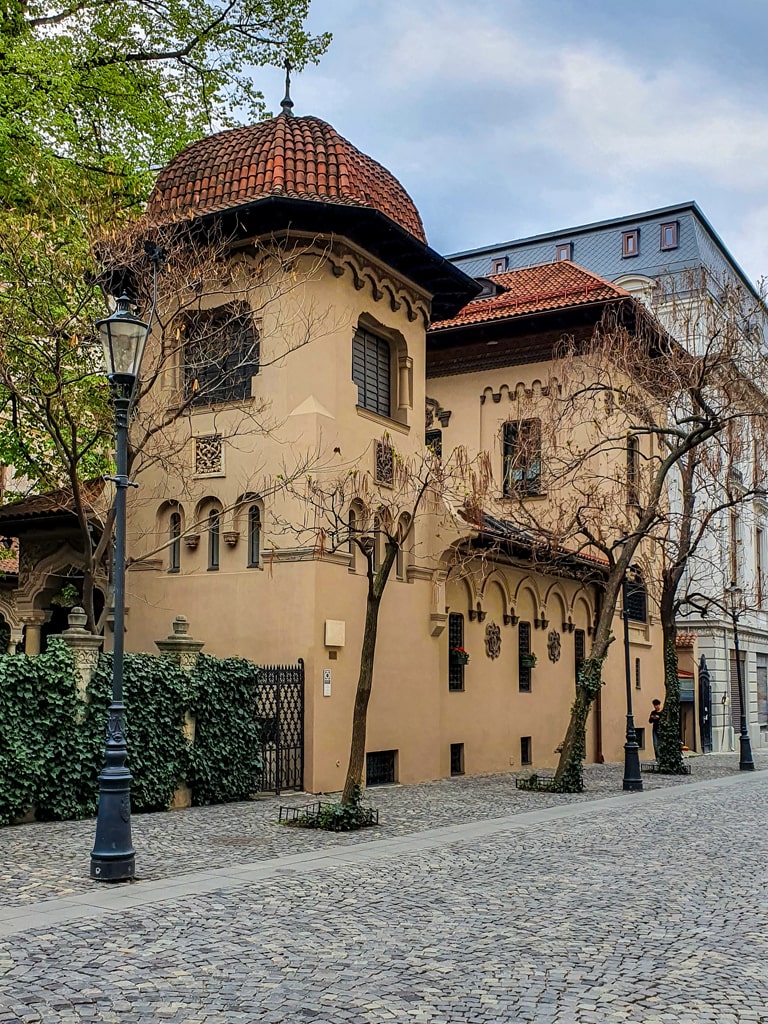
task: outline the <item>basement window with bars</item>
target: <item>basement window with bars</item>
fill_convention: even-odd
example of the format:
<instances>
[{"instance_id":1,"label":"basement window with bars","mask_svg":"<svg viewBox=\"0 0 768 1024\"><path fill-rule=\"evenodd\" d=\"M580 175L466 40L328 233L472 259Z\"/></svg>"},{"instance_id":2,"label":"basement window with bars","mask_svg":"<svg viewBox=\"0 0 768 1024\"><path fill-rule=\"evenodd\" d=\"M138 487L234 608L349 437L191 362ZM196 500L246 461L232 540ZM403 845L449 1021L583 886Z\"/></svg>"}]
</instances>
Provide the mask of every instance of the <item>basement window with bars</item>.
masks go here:
<instances>
[{"instance_id":1,"label":"basement window with bars","mask_svg":"<svg viewBox=\"0 0 768 1024\"><path fill-rule=\"evenodd\" d=\"M452 743L450 746L450 771L452 776L464 775L464 743Z\"/></svg>"},{"instance_id":2,"label":"basement window with bars","mask_svg":"<svg viewBox=\"0 0 768 1024\"><path fill-rule=\"evenodd\" d=\"M368 752L366 756L366 787L370 787L396 783L396 750Z\"/></svg>"},{"instance_id":3,"label":"basement window with bars","mask_svg":"<svg viewBox=\"0 0 768 1024\"><path fill-rule=\"evenodd\" d=\"M359 327L354 332L352 351L352 378L358 389L358 406L383 416L391 417L391 354L389 342Z\"/></svg>"},{"instance_id":4,"label":"basement window with bars","mask_svg":"<svg viewBox=\"0 0 768 1024\"><path fill-rule=\"evenodd\" d=\"M521 747L521 765L528 765L532 764L532 737L521 737L520 741Z\"/></svg>"}]
</instances>

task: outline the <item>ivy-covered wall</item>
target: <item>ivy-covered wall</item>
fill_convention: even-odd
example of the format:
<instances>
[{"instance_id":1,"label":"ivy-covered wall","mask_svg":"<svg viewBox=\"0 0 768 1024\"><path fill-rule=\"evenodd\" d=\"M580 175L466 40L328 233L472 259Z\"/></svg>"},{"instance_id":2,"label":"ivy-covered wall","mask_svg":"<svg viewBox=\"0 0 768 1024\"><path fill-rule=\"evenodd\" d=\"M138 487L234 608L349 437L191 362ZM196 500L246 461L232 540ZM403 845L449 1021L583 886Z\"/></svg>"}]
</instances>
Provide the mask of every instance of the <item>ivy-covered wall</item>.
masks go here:
<instances>
[{"instance_id":1,"label":"ivy-covered wall","mask_svg":"<svg viewBox=\"0 0 768 1024\"><path fill-rule=\"evenodd\" d=\"M254 717L257 666L240 659L220 660L200 654L192 673L183 672L172 658L145 654L125 655L124 696L129 763L132 776L132 809L139 812L167 809L182 782L190 786L193 804L208 804L243 799L258 790L261 765L258 725ZM38 820L72 819L94 815L97 807L97 777L103 763L106 722L111 689L111 655L102 655L89 686L86 703L78 698L72 653L61 641L51 640L41 656L0 655L0 824L12 823L33 807ZM190 714L195 720L195 743L190 743L184 730Z\"/></svg>"}]
</instances>

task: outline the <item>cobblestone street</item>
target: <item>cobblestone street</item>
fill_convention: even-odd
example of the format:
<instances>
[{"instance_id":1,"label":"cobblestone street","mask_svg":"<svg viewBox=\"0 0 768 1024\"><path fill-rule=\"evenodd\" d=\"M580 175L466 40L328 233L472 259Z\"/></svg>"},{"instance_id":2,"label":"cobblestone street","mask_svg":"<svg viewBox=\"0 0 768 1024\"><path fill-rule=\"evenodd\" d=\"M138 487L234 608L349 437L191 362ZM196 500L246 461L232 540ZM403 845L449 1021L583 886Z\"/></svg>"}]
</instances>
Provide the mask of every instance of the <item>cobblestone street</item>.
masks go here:
<instances>
[{"instance_id":1,"label":"cobblestone street","mask_svg":"<svg viewBox=\"0 0 768 1024\"><path fill-rule=\"evenodd\" d=\"M654 779L644 794L616 795L616 769L590 772L591 800L504 792L504 776L375 793L388 825L353 838L280 830L279 850L265 823L274 817L274 804L245 805L250 846L212 845L212 830L236 828L235 807L136 819L142 842L177 822L190 843L196 826L208 860L204 870L188 859L184 842L174 871L155 866L156 879L127 886L88 886L73 873L34 895L34 874L57 843L87 842L92 822L4 830L4 875L30 881L22 899L7 889L0 944L0 1022L57 1022L296 1022L357 1024L392 1021L446 1024L525 1021L588 1024L671 1022L768 1022L765 837L768 823L768 773L735 773L735 759L700 759L686 784ZM25 839L33 845L25 866L5 860L24 851Z\"/></svg>"}]
</instances>

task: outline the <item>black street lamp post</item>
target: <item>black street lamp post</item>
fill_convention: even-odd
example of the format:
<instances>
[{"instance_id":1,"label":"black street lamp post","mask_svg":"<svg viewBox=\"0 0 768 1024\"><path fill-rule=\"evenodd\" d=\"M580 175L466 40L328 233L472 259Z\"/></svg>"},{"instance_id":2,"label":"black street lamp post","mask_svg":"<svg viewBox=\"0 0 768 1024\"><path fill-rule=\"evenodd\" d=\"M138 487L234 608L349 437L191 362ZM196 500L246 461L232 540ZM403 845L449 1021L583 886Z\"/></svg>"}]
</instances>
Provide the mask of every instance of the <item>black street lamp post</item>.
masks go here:
<instances>
[{"instance_id":1,"label":"black street lamp post","mask_svg":"<svg viewBox=\"0 0 768 1024\"><path fill-rule=\"evenodd\" d=\"M733 580L724 592L728 595L728 612L732 621L733 628L735 660L740 707L740 752L739 769L743 771L751 771L755 769L747 723L747 713L745 689L740 654L738 628L738 623L740 615L742 591Z\"/></svg>"},{"instance_id":2,"label":"black street lamp post","mask_svg":"<svg viewBox=\"0 0 768 1024\"><path fill-rule=\"evenodd\" d=\"M627 579L625 573L622 583L622 611L623 625L626 695L626 733L624 766L623 789L627 791L638 792L643 791L643 784L640 767L639 750L633 716L631 666L630 654L629 613Z\"/></svg>"},{"instance_id":3,"label":"black street lamp post","mask_svg":"<svg viewBox=\"0 0 768 1024\"><path fill-rule=\"evenodd\" d=\"M131 837L130 788L132 777L126 763L127 758L122 697L124 636L126 541L126 490L131 484L127 477L129 412L149 329L147 324L132 315L130 299L124 294L118 301L116 310L111 316L97 323L105 355L108 379L111 385L116 425L116 476L109 479L116 485L115 506L115 534L113 567L114 627L112 697L108 712L105 765L99 775L99 798L95 842L91 856L90 877L100 881L125 881L135 877L135 858Z\"/></svg>"}]
</instances>

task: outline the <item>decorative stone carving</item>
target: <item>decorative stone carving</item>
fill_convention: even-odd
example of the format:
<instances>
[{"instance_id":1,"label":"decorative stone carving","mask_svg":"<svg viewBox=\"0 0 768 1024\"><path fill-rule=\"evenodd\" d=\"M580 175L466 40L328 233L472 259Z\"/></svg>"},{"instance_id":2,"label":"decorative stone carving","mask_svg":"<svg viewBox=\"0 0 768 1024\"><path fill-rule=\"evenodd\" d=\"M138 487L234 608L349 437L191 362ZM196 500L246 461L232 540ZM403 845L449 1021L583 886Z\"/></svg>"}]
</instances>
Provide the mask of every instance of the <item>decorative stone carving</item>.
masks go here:
<instances>
[{"instance_id":1,"label":"decorative stone carving","mask_svg":"<svg viewBox=\"0 0 768 1024\"><path fill-rule=\"evenodd\" d=\"M495 622L491 622L486 626L485 635L485 645L487 658L494 659L499 657L501 649L501 631L499 626Z\"/></svg>"},{"instance_id":2,"label":"decorative stone carving","mask_svg":"<svg viewBox=\"0 0 768 1024\"><path fill-rule=\"evenodd\" d=\"M195 475L218 475L223 474L223 443L221 434L195 437Z\"/></svg>"},{"instance_id":3,"label":"decorative stone carving","mask_svg":"<svg viewBox=\"0 0 768 1024\"><path fill-rule=\"evenodd\" d=\"M200 540L200 534L186 534L184 537L184 542L186 547L190 550L194 550L198 547Z\"/></svg>"},{"instance_id":4,"label":"decorative stone carving","mask_svg":"<svg viewBox=\"0 0 768 1024\"><path fill-rule=\"evenodd\" d=\"M549 632L547 646L549 658L553 663L559 661L561 654L561 641L559 632L553 629Z\"/></svg>"},{"instance_id":5,"label":"decorative stone carving","mask_svg":"<svg viewBox=\"0 0 768 1024\"><path fill-rule=\"evenodd\" d=\"M79 606L75 606L68 615L68 628L62 633L55 636L62 641L69 647L72 654L76 675L76 684L79 699L85 703L87 699L87 688L97 668L99 652L102 646L103 638L89 632L85 627L87 616L83 608Z\"/></svg>"},{"instance_id":6,"label":"decorative stone carving","mask_svg":"<svg viewBox=\"0 0 768 1024\"><path fill-rule=\"evenodd\" d=\"M204 645L204 641L197 641L188 635L189 627L189 621L184 615L178 615L173 621L173 634L162 640L154 641L160 653L173 657L183 671L191 672Z\"/></svg>"},{"instance_id":7,"label":"decorative stone carving","mask_svg":"<svg viewBox=\"0 0 768 1024\"><path fill-rule=\"evenodd\" d=\"M239 531L233 530L229 531L225 531L223 534L223 538L226 545L230 547L235 547L238 542L240 534Z\"/></svg>"},{"instance_id":8,"label":"decorative stone carving","mask_svg":"<svg viewBox=\"0 0 768 1024\"><path fill-rule=\"evenodd\" d=\"M432 399L427 397L425 401L425 427L427 430L433 427L436 419L444 429L448 426L452 412L449 410L444 410L436 399Z\"/></svg>"}]
</instances>

